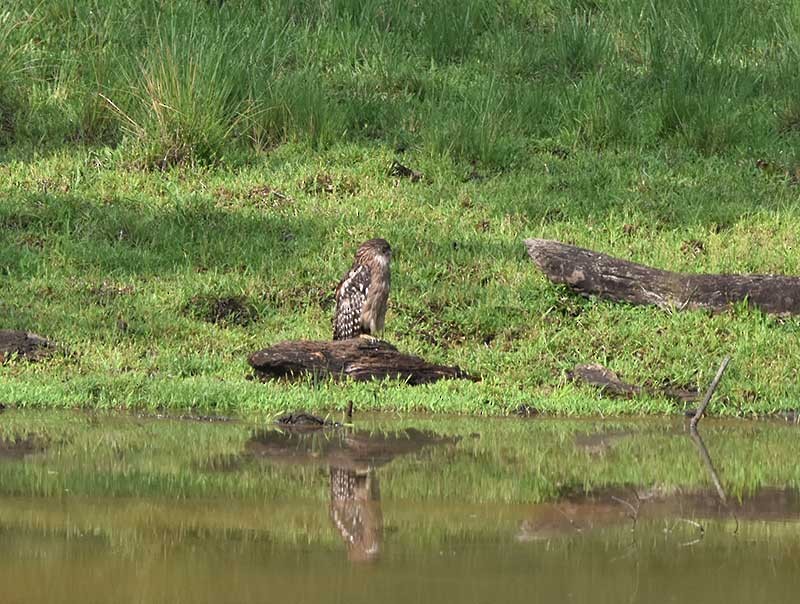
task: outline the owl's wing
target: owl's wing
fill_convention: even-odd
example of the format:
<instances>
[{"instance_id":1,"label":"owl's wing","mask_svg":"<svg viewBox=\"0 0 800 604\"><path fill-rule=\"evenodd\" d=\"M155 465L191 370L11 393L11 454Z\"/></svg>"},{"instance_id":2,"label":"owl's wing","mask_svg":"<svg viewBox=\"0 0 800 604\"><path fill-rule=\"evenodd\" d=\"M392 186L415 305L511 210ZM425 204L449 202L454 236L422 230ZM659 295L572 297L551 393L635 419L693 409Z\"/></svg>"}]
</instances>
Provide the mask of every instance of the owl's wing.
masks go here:
<instances>
[{"instance_id":1,"label":"owl's wing","mask_svg":"<svg viewBox=\"0 0 800 604\"><path fill-rule=\"evenodd\" d=\"M360 335L360 319L370 283L370 270L367 265L361 264L352 267L337 287L335 296L336 300L336 306L333 323L334 331L333 339L337 340L351 338Z\"/></svg>"}]
</instances>

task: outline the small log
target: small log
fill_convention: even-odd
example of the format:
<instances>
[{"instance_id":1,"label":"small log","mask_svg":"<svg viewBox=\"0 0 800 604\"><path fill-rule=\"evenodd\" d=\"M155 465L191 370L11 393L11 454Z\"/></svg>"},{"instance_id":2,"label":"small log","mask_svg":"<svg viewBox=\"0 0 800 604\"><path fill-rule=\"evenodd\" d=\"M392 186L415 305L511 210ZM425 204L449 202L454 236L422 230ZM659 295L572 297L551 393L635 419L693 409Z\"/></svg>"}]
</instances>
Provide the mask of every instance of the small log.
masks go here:
<instances>
[{"instance_id":1,"label":"small log","mask_svg":"<svg viewBox=\"0 0 800 604\"><path fill-rule=\"evenodd\" d=\"M620 380L616 373L600 364L578 364L572 371L568 372L568 377L573 381L590 385L613 397L628 398L632 398L643 393L643 388L640 386L624 382Z\"/></svg>"},{"instance_id":2,"label":"small log","mask_svg":"<svg viewBox=\"0 0 800 604\"><path fill-rule=\"evenodd\" d=\"M746 300L752 305L769 314L786 315L800 314L800 277L773 275L689 274L666 271L638 264L586 249L551 240L528 239L524 242L532 260L552 282L566 284L582 295L595 295L615 301L636 304L652 304L663 308L688 309L709 309L713 311L726 310L732 304Z\"/></svg>"},{"instance_id":3,"label":"small log","mask_svg":"<svg viewBox=\"0 0 800 604\"><path fill-rule=\"evenodd\" d=\"M430 363L419 357L401 353L388 342L363 338L353 338L336 341L285 341L251 354L248 360L260 379L295 378L308 374L319 377L348 378L358 381L389 378L398 379L412 385L429 383L444 379L461 379L479 381L456 366L445 366Z\"/></svg>"},{"instance_id":4,"label":"small log","mask_svg":"<svg viewBox=\"0 0 800 604\"><path fill-rule=\"evenodd\" d=\"M44 359L55 351L55 344L45 338L31 332L16 330L0 330L0 363L4 362L14 355L28 360L35 361Z\"/></svg>"},{"instance_id":5,"label":"small log","mask_svg":"<svg viewBox=\"0 0 800 604\"><path fill-rule=\"evenodd\" d=\"M683 403L696 401L699 397L696 390L682 388L643 386L622 381L615 372L600 364L578 364L572 371L568 372L568 377L576 382L586 384L598 388L603 393L611 397L624 398L633 398L643 394L654 396L665 396L678 402Z\"/></svg>"}]
</instances>

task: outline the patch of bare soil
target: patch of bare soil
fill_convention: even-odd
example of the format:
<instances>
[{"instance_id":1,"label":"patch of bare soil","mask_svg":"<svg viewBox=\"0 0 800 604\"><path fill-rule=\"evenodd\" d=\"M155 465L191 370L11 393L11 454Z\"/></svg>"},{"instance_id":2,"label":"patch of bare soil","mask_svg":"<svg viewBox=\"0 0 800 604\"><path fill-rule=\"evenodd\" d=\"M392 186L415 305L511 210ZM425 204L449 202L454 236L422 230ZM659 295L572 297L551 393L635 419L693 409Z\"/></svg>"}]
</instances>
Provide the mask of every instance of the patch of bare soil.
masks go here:
<instances>
[{"instance_id":1,"label":"patch of bare soil","mask_svg":"<svg viewBox=\"0 0 800 604\"><path fill-rule=\"evenodd\" d=\"M255 307L244 296L226 296L220 297L208 295L195 295L183 307L184 314L207 322L223 326L232 325L245 326L258 320L258 313Z\"/></svg>"},{"instance_id":2,"label":"patch of bare soil","mask_svg":"<svg viewBox=\"0 0 800 604\"><path fill-rule=\"evenodd\" d=\"M21 330L0 330L0 363L4 363L9 361L14 358L23 359L31 361L40 361L52 355L56 349L56 345L51 341L34 333Z\"/></svg>"},{"instance_id":3,"label":"patch of bare soil","mask_svg":"<svg viewBox=\"0 0 800 604\"><path fill-rule=\"evenodd\" d=\"M313 176L307 177L300 181L299 186L306 193L317 196L322 195L349 196L355 195L359 192L360 187L357 181L351 177L347 176L335 176L329 173L322 172Z\"/></svg>"}]
</instances>

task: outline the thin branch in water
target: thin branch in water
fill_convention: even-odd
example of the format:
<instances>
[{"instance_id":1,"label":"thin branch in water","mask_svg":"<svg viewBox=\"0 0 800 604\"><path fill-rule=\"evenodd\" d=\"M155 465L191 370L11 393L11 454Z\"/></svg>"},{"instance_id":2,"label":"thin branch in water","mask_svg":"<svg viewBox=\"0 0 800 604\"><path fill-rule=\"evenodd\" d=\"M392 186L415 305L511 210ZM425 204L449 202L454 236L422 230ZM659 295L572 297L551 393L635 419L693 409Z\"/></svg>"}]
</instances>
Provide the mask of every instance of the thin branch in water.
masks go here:
<instances>
[{"instance_id":1,"label":"thin branch in water","mask_svg":"<svg viewBox=\"0 0 800 604\"><path fill-rule=\"evenodd\" d=\"M727 500L726 495L709 453L699 433L695 427L690 428L690 437L697 447L699 453L711 477L719 498L723 505L727 506Z\"/></svg>"},{"instance_id":2,"label":"thin branch in water","mask_svg":"<svg viewBox=\"0 0 800 604\"><path fill-rule=\"evenodd\" d=\"M690 426L691 430L696 430L697 425L701 417L703 416L712 396L717 388L722 377L731 359L730 355L726 355L721 364L700 406L691 421Z\"/></svg>"},{"instance_id":3,"label":"thin branch in water","mask_svg":"<svg viewBox=\"0 0 800 604\"><path fill-rule=\"evenodd\" d=\"M638 521L639 509L641 505L641 501L637 498L637 506L635 506L628 501L622 498L611 495L611 499L624 506L628 508L631 512L630 517L632 521L631 532L635 531Z\"/></svg>"}]
</instances>

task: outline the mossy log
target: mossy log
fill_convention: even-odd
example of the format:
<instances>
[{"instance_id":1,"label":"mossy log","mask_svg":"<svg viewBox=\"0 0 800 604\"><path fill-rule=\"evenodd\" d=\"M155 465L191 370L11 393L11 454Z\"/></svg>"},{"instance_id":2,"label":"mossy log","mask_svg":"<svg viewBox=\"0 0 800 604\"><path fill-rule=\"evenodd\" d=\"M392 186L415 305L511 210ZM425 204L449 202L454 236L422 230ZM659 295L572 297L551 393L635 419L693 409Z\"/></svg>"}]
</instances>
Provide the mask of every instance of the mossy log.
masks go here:
<instances>
[{"instance_id":1,"label":"mossy log","mask_svg":"<svg viewBox=\"0 0 800 604\"><path fill-rule=\"evenodd\" d=\"M551 240L528 239L524 242L532 260L551 281L568 285L582 295L594 295L615 301L641 305L647 304L672 309L707 309L718 312L727 309L733 304L744 301L766 313L780 315L800 315L800 277L771 275L697 274L677 273L645 266L586 249Z\"/></svg>"},{"instance_id":2,"label":"mossy log","mask_svg":"<svg viewBox=\"0 0 800 604\"><path fill-rule=\"evenodd\" d=\"M322 378L331 377L335 379L348 378L358 381L389 378L398 379L412 385L429 383L444 379L466 379L474 381L478 380L457 367L432 364L419 357L402 353L388 342L363 338L354 338L334 341L285 341L251 354L248 360L260 379L288 378L298 378L305 375L311 375Z\"/></svg>"},{"instance_id":3,"label":"mossy log","mask_svg":"<svg viewBox=\"0 0 800 604\"><path fill-rule=\"evenodd\" d=\"M4 362L15 355L19 357L34 361L43 359L53 353L55 349L54 343L49 340L36 334L30 332L19 330L0 330L0 362Z\"/></svg>"}]
</instances>

